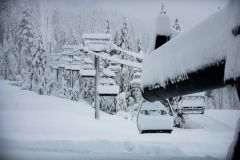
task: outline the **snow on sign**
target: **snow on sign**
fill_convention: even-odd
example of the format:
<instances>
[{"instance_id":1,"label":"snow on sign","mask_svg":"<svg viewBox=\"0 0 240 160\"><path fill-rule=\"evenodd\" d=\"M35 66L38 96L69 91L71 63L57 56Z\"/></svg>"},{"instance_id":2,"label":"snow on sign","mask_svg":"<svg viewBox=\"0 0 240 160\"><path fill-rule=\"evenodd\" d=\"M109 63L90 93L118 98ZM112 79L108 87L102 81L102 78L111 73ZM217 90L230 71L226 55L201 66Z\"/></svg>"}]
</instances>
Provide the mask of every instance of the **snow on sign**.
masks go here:
<instances>
[{"instance_id":1,"label":"snow on sign","mask_svg":"<svg viewBox=\"0 0 240 160\"><path fill-rule=\"evenodd\" d=\"M83 34L83 36L82 37L84 46L91 50L92 51L98 52L103 51L110 52L111 48L111 42L112 38L111 34L93 33L95 34Z\"/></svg>"},{"instance_id":2,"label":"snow on sign","mask_svg":"<svg viewBox=\"0 0 240 160\"><path fill-rule=\"evenodd\" d=\"M240 24L240 0L231 0L227 6L211 16L190 30L183 33L172 40L171 40L152 52L149 56L144 58L143 65L143 72L142 81L144 89L144 97L151 101L198 92L221 87L227 84L233 84L240 83L240 36L236 34L234 35L232 30L234 29L234 33L238 33L235 28ZM158 63L160 59L162 63Z\"/></svg>"}]
</instances>

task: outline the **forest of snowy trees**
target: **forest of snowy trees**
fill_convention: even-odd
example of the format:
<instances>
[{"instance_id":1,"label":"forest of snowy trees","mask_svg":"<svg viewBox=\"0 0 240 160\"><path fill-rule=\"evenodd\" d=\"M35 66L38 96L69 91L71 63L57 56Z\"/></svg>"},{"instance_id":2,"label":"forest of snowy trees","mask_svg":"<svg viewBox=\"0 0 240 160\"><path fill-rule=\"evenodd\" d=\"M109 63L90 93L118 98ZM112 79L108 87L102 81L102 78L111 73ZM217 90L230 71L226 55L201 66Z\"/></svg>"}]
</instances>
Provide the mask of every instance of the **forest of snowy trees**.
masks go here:
<instances>
[{"instance_id":1,"label":"forest of snowy trees","mask_svg":"<svg viewBox=\"0 0 240 160\"><path fill-rule=\"evenodd\" d=\"M77 82L72 89L66 81L60 85L55 82L49 67L49 56L53 53L58 53L63 51L63 45L82 45L82 33L108 33L112 34L114 44L126 50L133 51L137 53L147 53L151 50L152 42L152 35L154 31L150 28L146 27L137 21L119 13L102 10L97 8L89 9L82 8L78 13L74 13L59 9L55 9L50 12L41 7L41 0L1 0L0 9L0 78L12 81L11 84L17 85L23 89L30 90L42 95L55 95L60 97L78 101L83 99L84 94L93 94L94 91L85 86L87 89L83 91ZM141 92L138 90L131 90L130 82L133 78L134 72L134 68L121 65L121 71L117 76L117 82L120 88L120 92L116 99L118 100L103 98L101 101L102 110L109 110L107 106L116 105L116 111L123 111L122 115L136 110L141 100ZM220 109L225 108L234 108L238 102L236 91L231 86L221 89L206 92L208 108ZM178 18L172 17L173 24L173 28L178 31L182 31ZM114 50L111 54L119 56L123 59L129 59L133 58ZM142 62L138 58L132 61ZM93 85L89 81L87 85ZM71 95L67 94L71 92Z\"/></svg>"}]
</instances>

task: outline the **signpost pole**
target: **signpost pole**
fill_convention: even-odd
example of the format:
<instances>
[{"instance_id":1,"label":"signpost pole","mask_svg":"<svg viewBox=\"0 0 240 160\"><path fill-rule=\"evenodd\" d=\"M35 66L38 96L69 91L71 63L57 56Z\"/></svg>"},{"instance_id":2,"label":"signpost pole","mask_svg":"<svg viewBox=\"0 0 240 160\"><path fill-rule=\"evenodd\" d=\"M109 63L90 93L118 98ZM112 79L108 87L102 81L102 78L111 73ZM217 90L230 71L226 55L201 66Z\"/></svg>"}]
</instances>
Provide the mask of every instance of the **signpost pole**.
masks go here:
<instances>
[{"instance_id":1,"label":"signpost pole","mask_svg":"<svg viewBox=\"0 0 240 160\"><path fill-rule=\"evenodd\" d=\"M95 98L95 119L98 120L100 119L100 113L99 100L99 96L97 86L98 88L99 82L99 57L95 56L94 55L95 70L96 71L95 78L95 96L94 94Z\"/></svg>"}]
</instances>

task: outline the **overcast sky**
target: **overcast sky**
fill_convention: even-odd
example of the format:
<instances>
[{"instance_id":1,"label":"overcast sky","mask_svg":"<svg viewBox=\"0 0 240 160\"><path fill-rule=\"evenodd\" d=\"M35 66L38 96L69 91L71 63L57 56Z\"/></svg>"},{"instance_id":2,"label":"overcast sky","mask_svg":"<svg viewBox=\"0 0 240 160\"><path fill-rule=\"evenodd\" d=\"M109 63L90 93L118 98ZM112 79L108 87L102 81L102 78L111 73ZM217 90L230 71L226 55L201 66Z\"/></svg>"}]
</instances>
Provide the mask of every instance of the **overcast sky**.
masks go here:
<instances>
[{"instance_id":1,"label":"overcast sky","mask_svg":"<svg viewBox=\"0 0 240 160\"><path fill-rule=\"evenodd\" d=\"M48 10L52 10L58 8L64 10L69 10L69 12L76 12L83 7L84 8L99 8L105 10L111 10L115 12L118 12L130 18L134 18L139 20L146 25L150 25L154 24L154 20L156 16L159 12L162 4L164 2L167 13L170 17L173 22L175 18L179 18L182 29L186 30L190 28L200 22L206 18L210 15L217 11L218 6L224 7L229 0L44 0L44 8L48 8Z\"/></svg>"}]
</instances>

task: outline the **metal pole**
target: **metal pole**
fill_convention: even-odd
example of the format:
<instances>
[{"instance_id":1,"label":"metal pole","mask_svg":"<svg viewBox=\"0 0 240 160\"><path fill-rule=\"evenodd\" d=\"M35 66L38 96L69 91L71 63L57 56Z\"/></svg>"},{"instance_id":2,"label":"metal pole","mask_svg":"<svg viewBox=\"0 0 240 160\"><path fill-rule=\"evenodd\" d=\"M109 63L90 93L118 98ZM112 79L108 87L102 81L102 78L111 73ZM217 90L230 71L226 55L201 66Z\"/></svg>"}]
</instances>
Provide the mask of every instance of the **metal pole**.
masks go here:
<instances>
[{"instance_id":1,"label":"metal pole","mask_svg":"<svg viewBox=\"0 0 240 160\"><path fill-rule=\"evenodd\" d=\"M98 88L99 80L99 57L95 56L94 55L95 60L94 61L95 65L95 69L96 73L95 76L95 119L98 120L99 120L100 116L99 100L99 96L97 86Z\"/></svg>"}]
</instances>

